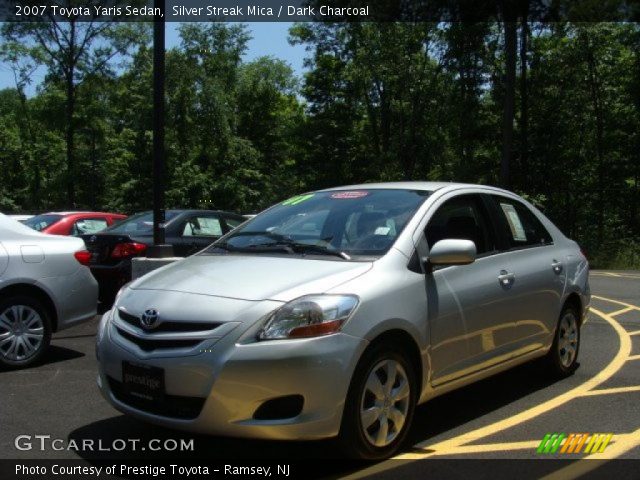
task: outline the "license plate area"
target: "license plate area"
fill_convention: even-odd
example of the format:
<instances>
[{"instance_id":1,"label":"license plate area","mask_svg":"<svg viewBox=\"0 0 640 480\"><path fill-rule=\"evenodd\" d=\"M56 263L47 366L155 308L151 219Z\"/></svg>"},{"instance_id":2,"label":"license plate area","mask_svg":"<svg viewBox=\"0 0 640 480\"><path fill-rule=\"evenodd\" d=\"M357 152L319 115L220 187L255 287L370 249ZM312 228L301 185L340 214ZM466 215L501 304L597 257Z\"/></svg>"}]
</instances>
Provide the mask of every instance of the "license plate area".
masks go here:
<instances>
[{"instance_id":1,"label":"license plate area","mask_svg":"<svg viewBox=\"0 0 640 480\"><path fill-rule=\"evenodd\" d=\"M165 388L164 369L142 364L123 361L122 366L123 389L128 394L149 401L163 401L165 394Z\"/></svg>"}]
</instances>

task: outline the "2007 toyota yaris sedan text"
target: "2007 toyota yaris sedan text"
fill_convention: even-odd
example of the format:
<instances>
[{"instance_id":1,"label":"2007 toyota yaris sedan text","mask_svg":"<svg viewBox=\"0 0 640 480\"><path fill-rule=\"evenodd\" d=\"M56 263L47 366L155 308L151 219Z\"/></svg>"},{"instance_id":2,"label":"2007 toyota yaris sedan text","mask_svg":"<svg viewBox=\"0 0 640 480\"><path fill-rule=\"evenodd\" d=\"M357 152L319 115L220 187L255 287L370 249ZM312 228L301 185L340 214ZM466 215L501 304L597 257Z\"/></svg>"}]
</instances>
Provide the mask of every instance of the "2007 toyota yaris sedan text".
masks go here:
<instances>
[{"instance_id":1,"label":"2007 toyota yaris sedan text","mask_svg":"<svg viewBox=\"0 0 640 480\"><path fill-rule=\"evenodd\" d=\"M577 365L581 326L589 306L588 263L576 243L568 239L540 212L517 195L491 187L447 183L407 182L340 187L296 196L272 207L195 255L152 272L121 289L113 308L103 316L97 337L98 383L106 399L120 411L153 423L204 433L271 439L314 439L337 437L351 456L373 459L393 455L407 434L416 405L456 388L541 356L551 374L562 376L572 373Z\"/></svg>"}]
</instances>

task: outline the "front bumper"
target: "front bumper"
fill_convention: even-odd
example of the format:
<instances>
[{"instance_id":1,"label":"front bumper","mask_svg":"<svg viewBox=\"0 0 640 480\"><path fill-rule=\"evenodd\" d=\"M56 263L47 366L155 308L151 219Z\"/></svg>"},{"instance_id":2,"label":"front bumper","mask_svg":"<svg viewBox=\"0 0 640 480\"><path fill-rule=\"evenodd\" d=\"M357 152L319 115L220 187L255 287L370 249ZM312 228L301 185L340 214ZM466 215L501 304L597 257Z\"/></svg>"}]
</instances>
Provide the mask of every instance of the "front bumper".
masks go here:
<instances>
[{"instance_id":1,"label":"front bumper","mask_svg":"<svg viewBox=\"0 0 640 480\"><path fill-rule=\"evenodd\" d=\"M98 384L103 395L113 406L122 412L156 424L201 433L252 438L297 440L326 438L336 436L339 431L344 403L355 366L366 346L366 341L342 333L310 339L280 340L241 344L237 343L238 334L230 334L216 342L213 347L196 355L141 359L112 340L109 327L97 347L99 362ZM122 364L124 360L164 368L166 397L162 405L148 400L134 401L122 393L120 386L122 379ZM267 401L290 395L300 395L304 400L302 410L294 417L263 420L254 418L257 409Z\"/></svg>"}]
</instances>

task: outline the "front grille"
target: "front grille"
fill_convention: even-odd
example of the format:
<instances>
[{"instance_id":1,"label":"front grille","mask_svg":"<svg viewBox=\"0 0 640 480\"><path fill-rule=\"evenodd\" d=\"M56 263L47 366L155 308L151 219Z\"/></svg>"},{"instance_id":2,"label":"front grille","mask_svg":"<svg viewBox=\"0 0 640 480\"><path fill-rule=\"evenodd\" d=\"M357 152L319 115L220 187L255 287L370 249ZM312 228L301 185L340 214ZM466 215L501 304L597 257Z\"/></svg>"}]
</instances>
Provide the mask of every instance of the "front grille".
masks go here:
<instances>
[{"instance_id":1,"label":"front grille","mask_svg":"<svg viewBox=\"0 0 640 480\"><path fill-rule=\"evenodd\" d=\"M194 419L198 417L204 405L206 398L169 395L165 395L163 401L146 400L130 394L125 391L122 383L109 376L107 376L111 392L117 400L134 408L150 413L162 416L183 419Z\"/></svg>"},{"instance_id":2,"label":"front grille","mask_svg":"<svg viewBox=\"0 0 640 480\"><path fill-rule=\"evenodd\" d=\"M211 322L192 322L162 321L157 327L153 329L153 332L196 332L209 331L214 329L221 325L221 323ZM121 309L118 309L119 318L126 323L137 328L140 328L140 317L131 314Z\"/></svg>"},{"instance_id":3,"label":"front grille","mask_svg":"<svg viewBox=\"0 0 640 480\"><path fill-rule=\"evenodd\" d=\"M118 334L136 345L143 350L149 352L159 349L192 348L203 341L203 339L165 339L141 338L131 334L120 328L116 327Z\"/></svg>"}]
</instances>

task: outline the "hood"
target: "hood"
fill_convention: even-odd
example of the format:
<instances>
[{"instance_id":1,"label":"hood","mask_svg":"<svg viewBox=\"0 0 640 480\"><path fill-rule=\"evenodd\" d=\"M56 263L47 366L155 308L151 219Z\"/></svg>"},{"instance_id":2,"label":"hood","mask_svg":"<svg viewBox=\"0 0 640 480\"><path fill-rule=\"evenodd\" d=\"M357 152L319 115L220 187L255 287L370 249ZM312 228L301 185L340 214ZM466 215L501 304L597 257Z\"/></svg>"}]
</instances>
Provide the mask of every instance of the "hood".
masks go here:
<instances>
[{"instance_id":1,"label":"hood","mask_svg":"<svg viewBox=\"0 0 640 480\"><path fill-rule=\"evenodd\" d=\"M198 255L187 258L155 271L135 281L130 285L130 289L172 291L256 301L264 300L289 301L303 295L322 293L365 273L372 267L372 262L348 262L328 260L317 260L308 258L252 255L237 255Z\"/></svg>"}]
</instances>

